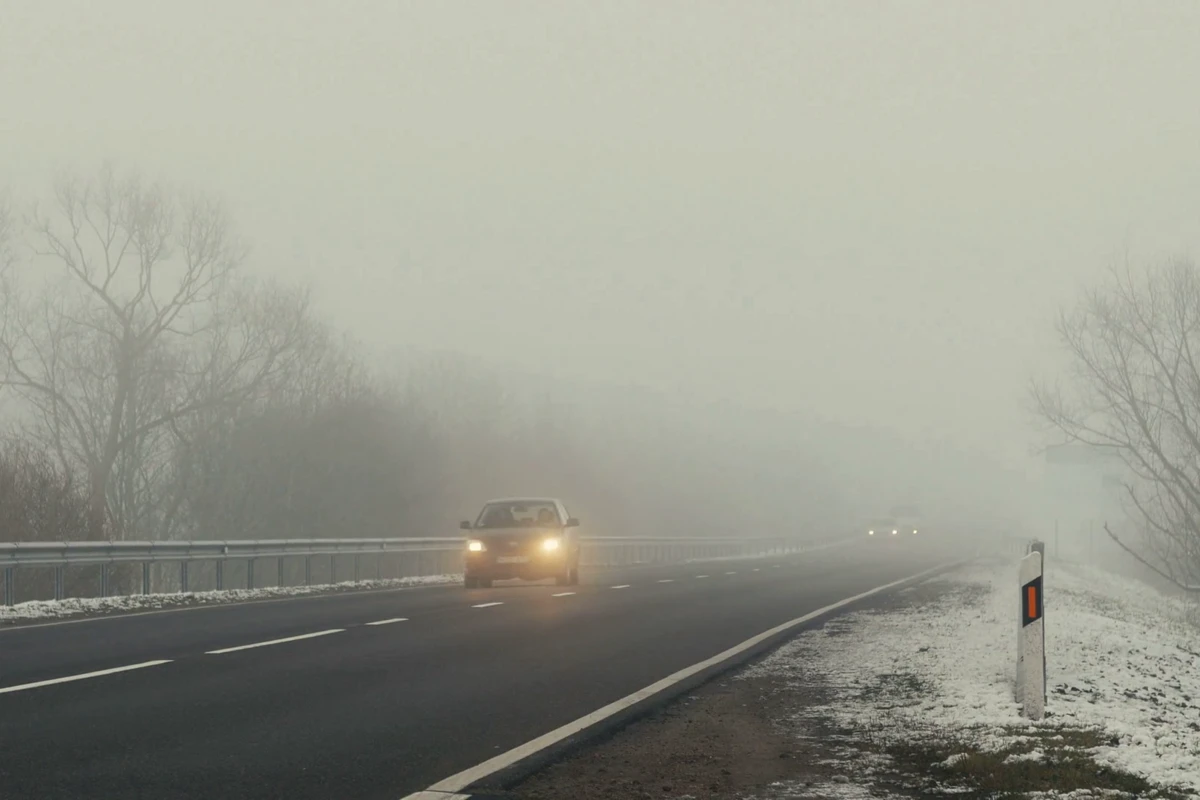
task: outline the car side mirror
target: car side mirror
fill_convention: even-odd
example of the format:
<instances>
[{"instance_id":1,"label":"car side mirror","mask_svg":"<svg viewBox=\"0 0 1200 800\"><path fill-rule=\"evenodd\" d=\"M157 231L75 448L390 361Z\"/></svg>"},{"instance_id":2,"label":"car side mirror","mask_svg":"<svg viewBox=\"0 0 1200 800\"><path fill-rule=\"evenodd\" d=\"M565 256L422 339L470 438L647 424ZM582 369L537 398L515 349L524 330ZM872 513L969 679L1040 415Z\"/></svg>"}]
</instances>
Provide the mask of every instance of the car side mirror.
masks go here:
<instances>
[{"instance_id":1,"label":"car side mirror","mask_svg":"<svg viewBox=\"0 0 1200 800\"><path fill-rule=\"evenodd\" d=\"M579 527L581 522L576 518L573 517L568 519L564 527L568 528Z\"/></svg>"},{"instance_id":2,"label":"car side mirror","mask_svg":"<svg viewBox=\"0 0 1200 800\"><path fill-rule=\"evenodd\" d=\"M469 530L473 527L469 521L464 521L460 523L460 529L465 530Z\"/></svg>"}]
</instances>

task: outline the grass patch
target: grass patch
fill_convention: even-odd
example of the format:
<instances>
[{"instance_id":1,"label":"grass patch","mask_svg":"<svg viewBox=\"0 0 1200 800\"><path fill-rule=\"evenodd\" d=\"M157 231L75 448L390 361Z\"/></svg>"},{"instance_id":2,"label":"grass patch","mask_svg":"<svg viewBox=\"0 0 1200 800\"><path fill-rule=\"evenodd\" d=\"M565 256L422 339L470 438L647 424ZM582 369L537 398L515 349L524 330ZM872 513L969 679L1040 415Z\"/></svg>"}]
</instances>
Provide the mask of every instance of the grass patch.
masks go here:
<instances>
[{"instance_id":1,"label":"grass patch","mask_svg":"<svg viewBox=\"0 0 1200 800\"><path fill-rule=\"evenodd\" d=\"M1096 763L1089 752L1091 748L1113 744L1110 737L1100 730L1064 728L1010 729L1016 740L1001 749L991 751L951 738L915 738L905 742L860 742L864 749L889 756L896 788L916 789L922 797L952 796L964 800L994 800L1024 798L1036 793L1055 792L1063 794L1083 790L1116 798L1159 798L1163 800L1186 800L1190 796L1180 789L1155 786L1139 776Z\"/></svg>"},{"instance_id":2,"label":"grass patch","mask_svg":"<svg viewBox=\"0 0 1200 800\"><path fill-rule=\"evenodd\" d=\"M929 685L912 673L883 673L876 676L873 683L863 688L859 696L862 699L871 700L878 703L885 700L892 706L902 701L924 696L929 689Z\"/></svg>"}]
</instances>

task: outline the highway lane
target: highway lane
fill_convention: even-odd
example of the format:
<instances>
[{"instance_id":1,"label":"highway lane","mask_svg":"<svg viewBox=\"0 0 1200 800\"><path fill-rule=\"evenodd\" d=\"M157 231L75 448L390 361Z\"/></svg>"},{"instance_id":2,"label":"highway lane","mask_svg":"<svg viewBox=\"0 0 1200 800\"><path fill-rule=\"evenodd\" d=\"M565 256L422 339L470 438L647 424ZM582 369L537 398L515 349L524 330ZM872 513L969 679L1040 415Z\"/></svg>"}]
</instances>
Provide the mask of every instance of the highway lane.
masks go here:
<instances>
[{"instance_id":1,"label":"highway lane","mask_svg":"<svg viewBox=\"0 0 1200 800\"><path fill-rule=\"evenodd\" d=\"M506 586L470 591L452 587L320 597L0 631L0 688L148 661L170 660L157 666L0 694L0 797L330 797L397 798L522 743L790 618L913 572L926 565L905 548L834 549L785 558L597 571L581 587ZM211 651L326 631L335 633L231 652Z\"/></svg>"},{"instance_id":2,"label":"highway lane","mask_svg":"<svg viewBox=\"0 0 1200 800\"><path fill-rule=\"evenodd\" d=\"M490 590L464 590L461 585L417 587L263 600L223 605L200 606L6 627L0 627L0 688L163 658L172 659L227 646L288 637L331 628L360 625L401 617L424 617L461 609L464 598L513 600L522 595L540 596L570 591L582 593L615 585L653 583L689 574L690 567L681 570L680 565L639 565L616 568L598 568L581 575L582 586L554 588L550 581L532 585L509 581ZM717 574L738 569L738 561L727 561ZM763 566L755 563L748 570Z\"/></svg>"}]
</instances>

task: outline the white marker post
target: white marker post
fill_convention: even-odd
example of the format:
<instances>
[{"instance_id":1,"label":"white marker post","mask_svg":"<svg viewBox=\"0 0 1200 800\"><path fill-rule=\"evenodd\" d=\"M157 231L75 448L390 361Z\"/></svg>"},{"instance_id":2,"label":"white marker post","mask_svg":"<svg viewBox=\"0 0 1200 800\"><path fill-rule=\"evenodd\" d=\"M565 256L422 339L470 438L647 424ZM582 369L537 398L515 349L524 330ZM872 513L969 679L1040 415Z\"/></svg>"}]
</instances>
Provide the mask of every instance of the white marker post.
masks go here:
<instances>
[{"instance_id":1,"label":"white marker post","mask_svg":"<svg viewBox=\"0 0 1200 800\"><path fill-rule=\"evenodd\" d=\"M1032 549L1022 560L1019 573L1020 586L1017 677L1016 684L1018 702L1022 703L1024 717L1039 721L1044 715L1046 695L1046 672L1044 632L1043 573L1043 555L1040 549Z\"/></svg>"}]
</instances>

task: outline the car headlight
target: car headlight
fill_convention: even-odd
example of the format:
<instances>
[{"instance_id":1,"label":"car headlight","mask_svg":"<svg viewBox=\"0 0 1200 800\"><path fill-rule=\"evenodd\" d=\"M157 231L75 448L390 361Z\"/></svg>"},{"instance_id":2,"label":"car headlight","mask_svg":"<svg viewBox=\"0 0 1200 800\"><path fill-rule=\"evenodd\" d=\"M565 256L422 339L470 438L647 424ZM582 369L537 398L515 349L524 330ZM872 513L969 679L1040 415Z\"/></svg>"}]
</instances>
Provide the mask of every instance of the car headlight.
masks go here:
<instances>
[{"instance_id":1,"label":"car headlight","mask_svg":"<svg viewBox=\"0 0 1200 800\"><path fill-rule=\"evenodd\" d=\"M893 535L897 535L898 533L899 532L895 529L893 529L892 533Z\"/></svg>"},{"instance_id":2,"label":"car headlight","mask_svg":"<svg viewBox=\"0 0 1200 800\"><path fill-rule=\"evenodd\" d=\"M470 540L467 544L468 551L473 552L481 552L485 550L483 542L478 540Z\"/></svg>"},{"instance_id":3,"label":"car headlight","mask_svg":"<svg viewBox=\"0 0 1200 800\"><path fill-rule=\"evenodd\" d=\"M918 533L917 529L915 529L912 531L914 535Z\"/></svg>"},{"instance_id":4,"label":"car headlight","mask_svg":"<svg viewBox=\"0 0 1200 800\"><path fill-rule=\"evenodd\" d=\"M542 546L545 551L554 551L560 548L561 540L557 538L548 538L543 541Z\"/></svg>"},{"instance_id":5,"label":"car headlight","mask_svg":"<svg viewBox=\"0 0 1200 800\"><path fill-rule=\"evenodd\" d=\"M868 534L872 536L875 534L874 530L869 530Z\"/></svg>"}]
</instances>

